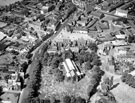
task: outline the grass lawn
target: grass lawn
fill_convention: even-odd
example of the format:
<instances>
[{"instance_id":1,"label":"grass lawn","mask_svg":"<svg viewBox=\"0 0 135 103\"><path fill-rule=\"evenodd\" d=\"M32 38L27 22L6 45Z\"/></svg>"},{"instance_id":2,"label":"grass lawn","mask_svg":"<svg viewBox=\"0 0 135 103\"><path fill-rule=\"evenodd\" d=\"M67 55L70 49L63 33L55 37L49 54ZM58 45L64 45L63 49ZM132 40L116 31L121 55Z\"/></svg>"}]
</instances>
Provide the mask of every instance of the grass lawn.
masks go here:
<instances>
[{"instance_id":1,"label":"grass lawn","mask_svg":"<svg viewBox=\"0 0 135 103\"><path fill-rule=\"evenodd\" d=\"M123 83L120 83L117 87L112 90L112 94L113 93L115 97L118 102L119 103L135 103L135 89L131 87L130 88L127 84Z\"/></svg>"},{"instance_id":2,"label":"grass lawn","mask_svg":"<svg viewBox=\"0 0 135 103\"><path fill-rule=\"evenodd\" d=\"M57 97L55 98L59 98L64 96L65 95L71 95L80 96L86 99L88 98L87 94L87 90L88 86L90 83L90 75L88 78L87 74L83 79L78 82L73 83L69 82L67 82L65 81L60 83L55 81L55 77L49 74L48 75L49 69L50 68L45 68L42 73L42 85L40 90L41 94L41 95L43 98L48 97L54 95Z\"/></svg>"},{"instance_id":3,"label":"grass lawn","mask_svg":"<svg viewBox=\"0 0 135 103\"><path fill-rule=\"evenodd\" d=\"M0 0L0 6L3 6L11 4L18 1L23 1L21 0Z\"/></svg>"},{"instance_id":4,"label":"grass lawn","mask_svg":"<svg viewBox=\"0 0 135 103\"><path fill-rule=\"evenodd\" d=\"M19 98L19 94L8 93L4 93L1 97L2 100L5 101L11 101L11 103L17 103Z\"/></svg>"}]
</instances>

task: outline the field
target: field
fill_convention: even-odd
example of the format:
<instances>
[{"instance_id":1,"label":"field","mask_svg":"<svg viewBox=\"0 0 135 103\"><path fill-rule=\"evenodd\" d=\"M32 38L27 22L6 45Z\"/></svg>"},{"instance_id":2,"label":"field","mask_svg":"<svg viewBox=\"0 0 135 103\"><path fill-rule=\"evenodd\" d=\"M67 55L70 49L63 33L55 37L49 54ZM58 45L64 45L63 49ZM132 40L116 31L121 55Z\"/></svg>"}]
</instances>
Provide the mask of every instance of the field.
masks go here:
<instances>
[{"instance_id":1,"label":"field","mask_svg":"<svg viewBox=\"0 0 135 103\"><path fill-rule=\"evenodd\" d=\"M73 83L65 81L60 83L55 81L55 77L49 74L48 75L49 69L50 68L44 68L43 72L42 73L42 85L40 91L41 95L43 98L48 97L53 95L57 97L55 98L60 98L64 96L65 95L71 95L80 96L86 99L88 98L87 94L87 90L89 83L90 85L90 79L91 81L90 77L86 76L81 80L78 82Z\"/></svg>"},{"instance_id":2,"label":"field","mask_svg":"<svg viewBox=\"0 0 135 103\"><path fill-rule=\"evenodd\" d=\"M3 6L11 4L18 1L23 1L21 0L0 0L0 6Z\"/></svg>"}]
</instances>

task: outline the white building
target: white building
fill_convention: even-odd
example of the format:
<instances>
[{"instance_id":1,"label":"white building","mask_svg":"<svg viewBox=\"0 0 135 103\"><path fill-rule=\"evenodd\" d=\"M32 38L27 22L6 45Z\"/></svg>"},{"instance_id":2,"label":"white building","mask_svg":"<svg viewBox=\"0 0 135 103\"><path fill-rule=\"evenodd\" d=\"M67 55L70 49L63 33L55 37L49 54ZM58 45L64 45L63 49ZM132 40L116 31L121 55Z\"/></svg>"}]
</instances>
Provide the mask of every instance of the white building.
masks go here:
<instances>
[{"instance_id":1,"label":"white building","mask_svg":"<svg viewBox=\"0 0 135 103\"><path fill-rule=\"evenodd\" d=\"M115 14L115 15L127 18L128 12L127 10L124 10L117 8Z\"/></svg>"},{"instance_id":2,"label":"white building","mask_svg":"<svg viewBox=\"0 0 135 103\"><path fill-rule=\"evenodd\" d=\"M82 73L81 73L74 62L69 59L66 59L63 63L64 68L65 68L67 78L68 77L74 77L75 75L80 76L84 74Z\"/></svg>"},{"instance_id":3,"label":"white building","mask_svg":"<svg viewBox=\"0 0 135 103\"><path fill-rule=\"evenodd\" d=\"M123 40L113 40L115 41L111 41L112 45L117 46L124 45L128 45L126 44L128 43Z\"/></svg>"},{"instance_id":4,"label":"white building","mask_svg":"<svg viewBox=\"0 0 135 103\"><path fill-rule=\"evenodd\" d=\"M117 39L125 39L126 37L126 35L120 35L122 34L118 35L115 35Z\"/></svg>"},{"instance_id":5,"label":"white building","mask_svg":"<svg viewBox=\"0 0 135 103\"><path fill-rule=\"evenodd\" d=\"M4 37L8 36L2 32L0 32L0 39L1 41Z\"/></svg>"}]
</instances>

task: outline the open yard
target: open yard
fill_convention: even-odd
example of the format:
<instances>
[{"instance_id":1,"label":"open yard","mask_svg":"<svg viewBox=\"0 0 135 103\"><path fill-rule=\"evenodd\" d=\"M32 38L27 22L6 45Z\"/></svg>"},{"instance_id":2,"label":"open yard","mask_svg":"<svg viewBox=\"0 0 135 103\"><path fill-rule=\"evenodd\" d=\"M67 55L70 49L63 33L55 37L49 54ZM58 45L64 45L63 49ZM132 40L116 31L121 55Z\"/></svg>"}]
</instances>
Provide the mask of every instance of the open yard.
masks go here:
<instances>
[{"instance_id":1,"label":"open yard","mask_svg":"<svg viewBox=\"0 0 135 103\"><path fill-rule=\"evenodd\" d=\"M90 40L94 41L95 40L88 35L89 34L77 33L73 33L67 32L64 28L59 34L59 35L54 38L53 41L63 41L63 39L68 39L72 41L77 40L83 38L85 40Z\"/></svg>"},{"instance_id":2,"label":"open yard","mask_svg":"<svg viewBox=\"0 0 135 103\"><path fill-rule=\"evenodd\" d=\"M54 95L57 97L55 98L60 98L64 96L65 95L71 95L80 96L87 99L88 98L87 94L87 90L89 83L90 85L90 75L89 77L87 76L86 76L81 80L78 82L73 83L65 81L60 83L55 81L55 79L52 75L48 74L49 70L49 68L45 68L42 73L42 85L40 90L41 94L41 95L43 98Z\"/></svg>"},{"instance_id":3,"label":"open yard","mask_svg":"<svg viewBox=\"0 0 135 103\"><path fill-rule=\"evenodd\" d=\"M119 103L135 103L135 89L131 87L130 88L127 84L123 83L120 83L117 87L112 90L112 94L113 93L115 97L118 102Z\"/></svg>"}]
</instances>

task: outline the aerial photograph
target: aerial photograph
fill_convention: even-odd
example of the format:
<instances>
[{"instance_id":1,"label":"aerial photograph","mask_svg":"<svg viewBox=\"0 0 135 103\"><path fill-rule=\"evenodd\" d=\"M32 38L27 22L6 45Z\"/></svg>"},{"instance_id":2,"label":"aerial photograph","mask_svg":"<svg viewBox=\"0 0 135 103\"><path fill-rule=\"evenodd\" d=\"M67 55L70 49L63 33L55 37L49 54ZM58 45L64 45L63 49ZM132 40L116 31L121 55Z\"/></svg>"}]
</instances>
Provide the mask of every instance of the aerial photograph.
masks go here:
<instances>
[{"instance_id":1,"label":"aerial photograph","mask_svg":"<svg viewBox=\"0 0 135 103\"><path fill-rule=\"evenodd\" d=\"M0 0L0 103L135 103L135 0Z\"/></svg>"}]
</instances>

